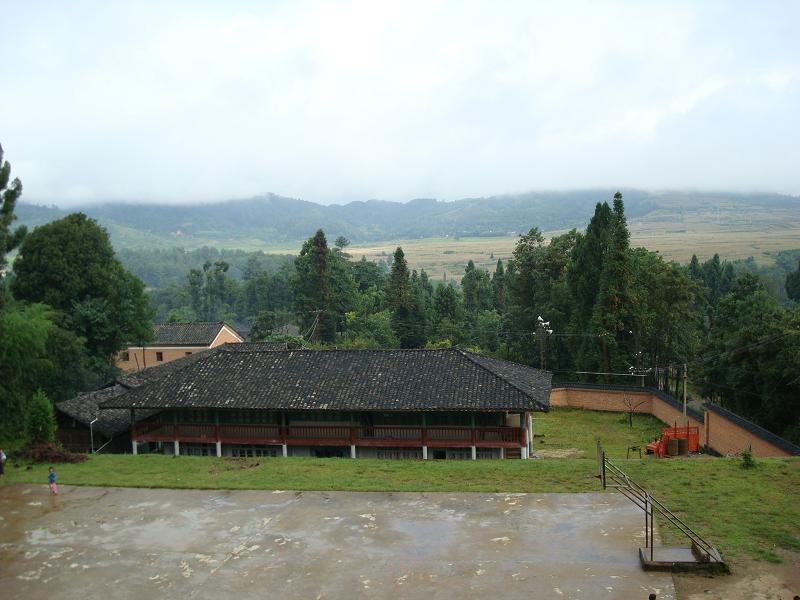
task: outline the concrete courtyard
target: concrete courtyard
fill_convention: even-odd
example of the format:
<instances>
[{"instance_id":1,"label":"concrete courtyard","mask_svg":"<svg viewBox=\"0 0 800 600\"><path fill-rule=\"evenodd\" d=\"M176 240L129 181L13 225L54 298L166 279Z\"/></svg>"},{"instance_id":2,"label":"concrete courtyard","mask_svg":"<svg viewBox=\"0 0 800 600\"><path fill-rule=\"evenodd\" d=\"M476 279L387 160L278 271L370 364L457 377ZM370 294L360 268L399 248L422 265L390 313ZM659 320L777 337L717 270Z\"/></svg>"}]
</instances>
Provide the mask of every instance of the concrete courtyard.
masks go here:
<instances>
[{"instance_id":1,"label":"concrete courtyard","mask_svg":"<svg viewBox=\"0 0 800 600\"><path fill-rule=\"evenodd\" d=\"M670 575L646 573L639 566L636 550L644 541L643 518L626 499L612 494L500 494L199 491L62 487L61 496L50 498L46 486L0 486L0 589L2 598L185 598L218 600L223 598L330 599L373 598L412 599L459 599L604 598L642 600L655 591L660 600L675 598Z\"/></svg>"}]
</instances>

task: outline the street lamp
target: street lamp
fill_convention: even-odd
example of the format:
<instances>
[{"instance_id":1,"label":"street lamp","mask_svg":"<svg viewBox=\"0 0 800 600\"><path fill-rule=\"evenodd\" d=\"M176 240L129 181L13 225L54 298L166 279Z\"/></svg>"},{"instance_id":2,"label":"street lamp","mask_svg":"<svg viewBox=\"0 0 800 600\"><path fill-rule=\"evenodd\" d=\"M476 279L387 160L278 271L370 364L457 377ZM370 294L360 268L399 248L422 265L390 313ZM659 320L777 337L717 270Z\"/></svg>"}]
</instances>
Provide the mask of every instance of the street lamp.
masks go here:
<instances>
[{"instance_id":1,"label":"street lamp","mask_svg":"<svg viewBox=\"0 0 800 600\"><path fill-rule=\"evenodd\" d=\"M540 349L540 369L544 370L546 367L544 358L545 338L545 334L549 335L553 333L553 331L550 327L550 322L543 319L540 314L537 318L537 330L536 334L539 339Z\"/></svg>"},{"instance_id":2,"label":"street lamp","mask_svg":"<svg viewBox=\"0 0 800 600\"><path fill-rule=\"evenodd\" d=\"M89 423L90 431L90 437L91 451L92 455L94 453L93 432L93 425L98 419L99 418L95 418Z\"/></svg>"}]
</instances>

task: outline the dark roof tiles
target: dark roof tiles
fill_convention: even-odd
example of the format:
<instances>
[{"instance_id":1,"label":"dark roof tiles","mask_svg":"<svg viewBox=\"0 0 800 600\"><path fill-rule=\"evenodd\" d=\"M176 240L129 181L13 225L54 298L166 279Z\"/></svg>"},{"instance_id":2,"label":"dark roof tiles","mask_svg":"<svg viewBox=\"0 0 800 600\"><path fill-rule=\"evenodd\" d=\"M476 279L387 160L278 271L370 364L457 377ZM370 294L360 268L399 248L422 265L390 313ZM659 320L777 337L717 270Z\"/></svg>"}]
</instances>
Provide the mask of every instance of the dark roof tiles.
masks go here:
<instances>
[{"instance_id":1,"label":"dark roof tiles","mask_svg":"<svg viewBox=\"0 0 800 600\"><path fill-rule=\"evenodd\" d=\"M255 344L237 344L224 347L183 369L107 402L105 406L111 408L225 408L284 410L421 410L436 411L545 410L549 407L550 374L521 365L483 357L456 349L428 350L296 350L274 351Z\"/></svg>"},{"instance_id":2,"label":"dark roof tiles","mask_svg":"<svg viewBox=\"0 0 800 600\"><path fill-rule=\"evenodd\" d=\"M149 342L147 346L210 346L224 326L234 331L230 326L223 322L199 322L195 323L168 323L160 324L155 327L153 341Z\"/></svg>"}]
</instances>

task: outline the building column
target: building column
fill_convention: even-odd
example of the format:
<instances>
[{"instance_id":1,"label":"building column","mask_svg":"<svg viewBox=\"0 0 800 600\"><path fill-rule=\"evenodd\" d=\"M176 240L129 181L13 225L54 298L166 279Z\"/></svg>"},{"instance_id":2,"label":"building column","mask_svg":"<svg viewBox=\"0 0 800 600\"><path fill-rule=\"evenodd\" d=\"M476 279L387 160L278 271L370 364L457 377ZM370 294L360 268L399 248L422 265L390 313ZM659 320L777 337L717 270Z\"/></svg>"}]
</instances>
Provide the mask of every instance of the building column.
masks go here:
<instances>
[{"instance_id":1,"label":"building column","mask_svg":"<svg viewBox=\"0 0 800 600\"><path fill-rule=\"evenodd\" d=\"M471 446L471 458L472 460L476 460L477 458L476 446Z\"/></svg>"},{"instance_id":2,"label":"building column","mask_svg":"<svg viewBox=\"0 0 800 600\"><path fill-rule=\"evenodd\" d=\"M175 440L174 443L174 454L175 456L179 456L180 454L180 442L177 440Z\"/></svg>"},{"instance_id":3,"label":"building column","mask_svg":"<svg viewBox=\"0 0 800 600\"><path fill-rule=\"evenodd\" d=\"M221 458L222 454L222 442L218 440L217 442L216 440L216 456Z\"/></svg>"},{"instance_id":4,"label":"building column","mask_svg":"<svg viewBox=\"0 0 800 600\"><path fill-rule=\"evenodd\" d=\"M428 460L427 434L427 429L426 416L424 412L422 412L421 417L422 429L421 433L422 443L422 460Z\"/></svg>"},{"instance_id":5,"label":"building column","mask_svg":"<svg viewBox=\"0 0 800 600\"><path fill-rule=\"evenodd\" d=\"M353 459L357 458L356 457L356 446L353 444L351 444L350 447L350 457Z\"/></svg>"},{"instance_id":6,"label":"building column","mask_svg":"<svg viewBox=\"0 0 800 600\"><path fill-rule=\"evenodd\" d=\"M534 426L532 412L528 416L528 439L529 455L535 451L534 440Z\"/></svg>"},{"instance_id":7,"label":"building column","mask_svg":"<svg viewBox=\"0 0 800 600\"><path fill-rule=\"evenodd\" d=\"M528 450L527 446L522 446L521 449L521 459L527 459L528 457Z\"/></svg>"},{"instance_id":8,"label":"building column","mask_svg":"<svg viewBox=\"0 0 800 600\"><path fill-rule=\"evenodd\" d=\"M288 449L287 444L282 444L282 455L284 458L288 456Z\"/></svg>"},{"instance_id":9,"label":"building column","mask_svg":"<svg viewBox=\"0 0 800 600\"><path fill-rule=\"evenodd\" d=\"M501 447L500 450L500 457L501 459L505 459L505 448Z\"/></svg>"},{"instance_id":10,"label":"building column","mask_svg":"<svg viewBox=\"0 0 800 600\"><path fill-rule=\"evenodd\" d=\"M135 409L131 408L130 410L131 428L131 435L132 451L133 455L138 455L138 443L136 437L137 436L136 429L135 413Z\"/></svg>"}]
</instances>

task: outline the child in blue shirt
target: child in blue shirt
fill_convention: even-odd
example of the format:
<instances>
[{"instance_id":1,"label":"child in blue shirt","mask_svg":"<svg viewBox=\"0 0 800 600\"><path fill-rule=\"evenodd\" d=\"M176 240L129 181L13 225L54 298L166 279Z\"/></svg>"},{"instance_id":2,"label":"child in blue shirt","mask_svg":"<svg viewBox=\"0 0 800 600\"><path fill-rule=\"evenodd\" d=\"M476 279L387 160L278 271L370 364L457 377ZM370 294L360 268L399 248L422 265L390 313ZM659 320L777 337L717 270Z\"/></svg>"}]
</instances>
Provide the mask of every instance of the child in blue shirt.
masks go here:
<instances>
[{"instance_id":1,"label":"child in blue shirt","mask_svg":"<svg viewBox=\"0 0 800 600\"><path fill-rule=\"evenodd\" d=\"M55 471L51 465L48 472L48 479L51 495L58 495L58 487L56 481L57 476Z\"/></svg>"}]
</instances>

